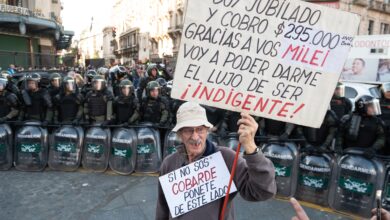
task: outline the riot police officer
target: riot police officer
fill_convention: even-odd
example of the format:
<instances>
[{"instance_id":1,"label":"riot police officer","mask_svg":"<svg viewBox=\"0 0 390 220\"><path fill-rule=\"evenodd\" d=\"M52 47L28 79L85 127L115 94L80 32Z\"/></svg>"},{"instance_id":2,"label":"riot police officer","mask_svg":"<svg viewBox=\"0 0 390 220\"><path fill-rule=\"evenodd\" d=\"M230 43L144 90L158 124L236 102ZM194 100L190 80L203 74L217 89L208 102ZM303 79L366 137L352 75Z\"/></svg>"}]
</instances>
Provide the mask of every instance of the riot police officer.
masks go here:
<instances>
[{"instance_id":1,"label":"riot police officer","mask_svg":"<svg viewBox=\"0 0 390 220\"><path fill-rule=\"evenodd\" d=\"M385 83L381 85L382 97L380 101L381 109L381 114L379 117L384 121L385 127L385 133L386 139L385 146L383 154L388 155L390 155L390 83Z\"/></svg>"},{"instance_id":2,"label":"riot police officer","mask_svg":"<svg viewBox=\"0 0 390 220\"><path fill-rule=\"evenodd\" d=\"M75 81L72 77L65 77L62 82L59 94L58 94L53 98L55 107L54 114L54 123L58 124L59 123L71 123L77 126L82 119L83 113L83 98L81 94L78 90L77 85Z\"/></svg>"},{"instance_id":3,"label":"riot police officer","mask_svg":"<svg viewBox=\"0 0 390 220\"><path fill-rule=\"evenodd\" d=\"M17 118L17 117L19 113L19 101L16 95L6 90L8 83L8 79L2 76L0 76L0 123L5 123L3 122L8 121Z\"/></svg>"},{"instance_id":4,"label":"riot police officer","mask_svg":"<svg viewBox=\"0 0 390 220\"><path fill-rule=\"evenodd\" d=\"M114 111L113 119L115 120L116 124L122 124L125 126L130 124L134 124L138 121L140 117L139 112L139 103L134 93L134 87L131 81L126 79L125 79L120 82L118 89L119 87L120 91L120 94L116 97L113 103L113 107Z\"/></svg>"},{"instance_id":5,"label":"riot police officer","mask_svg":"<svg viewBox=\"0 0 390 220\"><path fill-rule=\"evenodd\" d=\"M14 94L18 97L20 95L20 91L18 87L14 81L11 75L9 75L7 71L2 71L1 73L2 77L8 80L8 82L6 88L7 91ZM15 81L17 81L16 79Z\"/></svg>"},{"instance_id":6,"label":"riot police officer","mask_svg":"<svg viewBox=\"0 0 390 220\"><path fill-rule=\"evenodd\" d=\"M147 71L147 75L140 79L138 91L137 89L137 97L139 100L143 100L142 97L142 95L145 89L150 81L154 81L158 78L160 78L158 74L158 68L154 65L149 65ZM148 93L147 96L149 96Z\"/></svg>"},{"instance_id":7,"label":"riot police officer","mask_svg":"<svg viewBox=\"0 0 390 220\"><path fill-rule=\"evenodd\" d=\"M99 69L98 67L97 73L105 78L108 78L109 70L108 68L104 67L100 67Z\"/></svg>"},{"instance_id":8,"label":"riot police officer","mask_svg":"<svg viewBox=\"0 0 390 220\"><path fill-rule=\"evenodd\" d=\"M381 114L380 104L378 100L368 95L365 95L356 100L355 105L355 111L352 115L348 115L344 116L341 120L340 132L336 146L338 151L340 151L344 148L354 147L361 148L365 149L365 155L370 158L384 147L385 140L384 125L381 119L376 116Z\"/></svg>"},{"instance_id":9,"label":"riot police officer","mask_svg":"<svg viewBox=\"0 0 390 220\"><path fill-rule=\"evenodd\" d=\"M304 144L305 147L315 147L316 150L321 151L325 151L330 150L330 146L332 145L332 141L334 140L337 130L338 124L337 125L338 120L336 115L333 111L329 109L326 114L323 122L322 123L320 128L315 128L300 126L298 126L298 132L303 138L305 143Z\"/></svg>"},{"instance_id":10,"label":"riot police officer","mask_svg":"<svg viewBox=\"0 0 390 220\"><path fill-rule=\"evenodd\" d=\"M147 85L146 89L147 95L148 96L144 97L141 103L141 107L142 121L146 122L150 122L162 126L166 126L168 122L168 109L166 105L165 101L162 100L159 93L160 93L160 88L159 84L155 81L150 81Z\"/></svg>"},{"instance_id":11,"label":"riot police officer","mask_svg":"<svg viewBox=\"0 0 390 220\"><path fill-rule=\"evenodd\" d=\"M130 81L132 81L131 77L130 79L128 73L125 67L121 66L114 66L109 70L110 72L111 78L113 79L112 84L113 91L115 96L119 96L120 94L120 90L119 85L121 81L125 79L129 79Z\"/></svg>"},{"instance_id":12,"label":"riot police officer","mask_svg":"<svg viewBox=\"0 0 390 220\"><path fill-rule=\"evenodd\" d=\"M50 76L50 84L48 88L48 92L49 90L50 97L54 98L60 91L60 87L62 78L60 74L58 73L52 73Z\"/></svg>"},{"instance_id":13,"label":"riot police officer","mask_svg":"<svg viewBox=\"0 0 390 220\"><path fill-rule=\"evenodd\" d=\"M171 92L171 88L169 88L167 83L165 79L163 78L158 78L157 77L156 82L158 82L160 86L160 96L163 102L165 102L166 108L167 106L168 116L168 124L172 122L174 116L176 115L170 114L173 112L171 112L173 100L170 96Z\"/></svg>"},{"instance_id":14,"label":"riot police officer","mask_svg":"<svg viewBox=\"0 0 390 220\"><path fill-rule=\"evenodd\" d=\"M88 92L86 96L85 95L84 112L86 121L92 123L100 123L102 127L104 127L109 124L110 120L112 120L112 106L113 96L111 92L107 88L106 84L106 80L101 76L97 75L93 79L91 83L92 87L92 90Z\"/></svg>"},{"instance_id":15,"label":"riot police officer","mask_svg":"<svg viewBox=\"0 0 390 220\"><path fill-rule=\"evenodd\" d=\"M25 89L21 91L22 101L22 109L19 118L20 121L25 120L38 120L43 122L43 125L45 125L52 120L53 113L52 110L53 106L51 98L47 90L39 87L41 76L37 73L30 73L25 78Z\"/></svg>"},{"instance_id":16,"label":"riot police officer","mask_svg":"<svg viewBox=\"0 0 390 220\"><path fill-rule=\"evenodd\" d=\"M339 82L336 87L333 97L332 97L330 105L331 105L331 110L333 110L337 116L339 120L345 115L350 114L351 114L352 110L352 103L349 99L345 97L345 85L340 82Z\"/></svg>"},{"instance_id":17,"label":"riot police officer","mask_svg":"<svg viewBox=\"0 0 390 220\"><path fill-rule=\"evenodd\" d=\"M88 70L86 74L86 82L83 87L81 92L83 96L86 96L87 93L92 90L92 81L94 77L98 75L96 71L94 70Z\"/></svg>"}]
</instances>

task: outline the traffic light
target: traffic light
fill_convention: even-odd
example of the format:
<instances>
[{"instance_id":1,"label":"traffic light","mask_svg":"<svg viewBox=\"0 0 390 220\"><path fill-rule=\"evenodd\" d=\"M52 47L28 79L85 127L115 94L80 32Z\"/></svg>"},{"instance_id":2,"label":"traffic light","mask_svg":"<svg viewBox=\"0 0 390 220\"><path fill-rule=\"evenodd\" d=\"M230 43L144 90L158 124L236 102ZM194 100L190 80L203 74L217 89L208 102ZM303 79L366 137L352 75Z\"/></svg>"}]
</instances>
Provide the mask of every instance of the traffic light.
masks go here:
<instances>
[{"instance_id":1,"label":"traffic light","mask_svg":"<svg viewBox=\"0 0 390 220\"><path fill-rule=\"evenodd\" d=\"M115 38L116 36L116 29L114 26L112 29L112 37Z\"/></svg>"}]
</instances>

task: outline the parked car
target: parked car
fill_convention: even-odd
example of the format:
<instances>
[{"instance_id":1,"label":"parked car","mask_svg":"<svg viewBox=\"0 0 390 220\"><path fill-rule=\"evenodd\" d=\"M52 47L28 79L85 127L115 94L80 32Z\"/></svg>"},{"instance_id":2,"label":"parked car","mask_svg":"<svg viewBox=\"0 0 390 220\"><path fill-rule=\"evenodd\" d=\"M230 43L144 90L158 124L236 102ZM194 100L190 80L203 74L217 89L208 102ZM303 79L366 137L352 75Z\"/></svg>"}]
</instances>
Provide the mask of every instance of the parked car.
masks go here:
<instances>
[{"instance_id":1,"label":"parked car","mask_svg":"<svg viewBox=\"0 0 390 220\"><path fill-rule=\"evenodd\" d=\"M346 82L342 82L345 86L345 97L349 99L350 99L353 104L353 110L354 108L354 104L356 100L360 97L364 95L369 95L379 99L381 98L380 85L381 84L370 84L362 83Z\"/></svg>"}]
</instances>

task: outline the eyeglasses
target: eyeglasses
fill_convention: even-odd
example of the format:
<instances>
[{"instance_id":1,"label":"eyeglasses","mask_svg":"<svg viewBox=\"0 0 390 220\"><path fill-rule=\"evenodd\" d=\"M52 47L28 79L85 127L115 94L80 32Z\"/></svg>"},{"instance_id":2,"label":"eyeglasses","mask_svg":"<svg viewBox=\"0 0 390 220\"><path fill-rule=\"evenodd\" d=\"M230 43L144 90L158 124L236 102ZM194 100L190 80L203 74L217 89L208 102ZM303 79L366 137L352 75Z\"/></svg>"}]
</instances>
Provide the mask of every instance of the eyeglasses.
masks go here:
<instances>
[{"instance_id":1,"label":"eyeglasses","mask_svg":"<svg viewBox=\"0 0 390 220\"><path fill-rule=\"evenodd\" d=\"M187 136L191 136L195 131L198 134L202 135L205 134L208 129L207 128L207 127L202 126L200 127L193 128L187 127L180 129L181 133Z\"/></svg>"}]
</instances>

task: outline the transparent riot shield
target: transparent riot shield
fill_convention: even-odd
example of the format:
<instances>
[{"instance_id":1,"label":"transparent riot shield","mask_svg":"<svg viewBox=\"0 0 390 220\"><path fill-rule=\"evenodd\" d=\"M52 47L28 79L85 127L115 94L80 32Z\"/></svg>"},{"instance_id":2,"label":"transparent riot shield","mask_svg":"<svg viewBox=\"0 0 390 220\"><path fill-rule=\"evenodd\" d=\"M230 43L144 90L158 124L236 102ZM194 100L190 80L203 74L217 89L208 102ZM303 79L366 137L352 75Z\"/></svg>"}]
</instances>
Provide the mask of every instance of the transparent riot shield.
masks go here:
<instances>
[{"instance_id":1,"label":"transparent riot shield","mask_svg":"<svg viewBox=\"0 0 390 220\"><path fill-rule=\"evenodd\" d=\"M167 132L165 137L164 144L164 148L163 152L164 158L169 155L175 153L177 150L177 146L181 145L182 143L180 139L178 137L176 133L177 132L169 131L171 132Z\"/></svg>"},{"instance_id":2,"label":"transparent riot shield","mask_svg":"<svg viewBox=\"0 0 390 220\"><path fill-rule=\"evenodd\" d=\"M384 167L382 162L375 158L369 159L362 156L362 152L358 149L347 149L344 155L339 158L337 162L337 168L335 174L332 179L332 184L329 199L329 206L338 211L347 212L367 218L371 216L371 210L375 205L375 191L382 189L384 178Z\"/></svg>"},{"instance_id":3,"label":"transparent riot shield","mask_svg":"<svg viewBox=\"0 0 390 220\"><path fill-rule=\"evenodd\" d=\"M136 161L137 139L137 135L135 129L117 128L113 133L111 141L111 154L109 160L109 165L112 170L117 173L124 175L130 174L134 172Z\"/></svg>"},{"instance_id":4,"label":"transparent riot shield","mask_svg":"<svg viewBox=\"0 0 390 220\"><path fill-rule=\"evenodd\" d=\"M160 144L160 135L158 130L151 127L145 127L137 129L137 159L135 171L141 173L149 173L158 172L161 163L162 157L161 149ZM149 124L144 126L150 126Z\"/></svg>"},{"instance_id":5,"label":"transparent riot shield","mask_svg":"<svg viewBox=\"0 0 390 220\"><path fill-rule=\"evenodd\" d=\"M109 156L110 148L110 144L111 134L109 129L103 129L97 126L89 128L85 134L83 151L82 158L82 165L85 169L96 172L103 172L107 169L108 165Z\"/></svg>"},{"instance_id":6,"label":"transparent riot shield","mask_svg":"<svg viewBox=\"0 0 390 220\"><path fill-rule=\"evenodd\" d=\"M272 161L274 165L275 169L277 188L277 195L285 197L289 197L293 195L296 188L298 165L298 155L297 148L295 144L291 142L282 143L276 142L265 144L262 148L264 155Z\"/></svg>"},{"instance_id":7,"label":"transparent riot shield","mask_svg":"<svg viewBox=\"0 0 390 220\"><path fill-rule=\"evenodd\" d=\"M47 164L48 150L48 134L47 129L40 127L40 122L26 122L17 132L15 136L15 145L14 164L16 169L23 171L43 171Z\"/></svg>"},{"instance_id":8,"label":"transparent riot shield","mask_svg":"<svg viewBox=\"0 0 390 220\"><path fill-rule=\"evenodd\" d=\"M50 138L50 143L49 157L48 164L50 168L54 170L65 171L73 171L77 170L80 165L82 149L82 142L79 141L84 139L84 132L81 127L77 127L66 125L56 129L51 135Z\"/></svg>"},{"instance_id":9,"label":"transparent riot shield","mask_svg":"<svg viewBox=\"0 0 390 220\"><path fill-rule=\"evenodd\" d=\"M316 151L314 147L309 150L303 149L299 157L299 161L298 182L296 191L294 196L298 199L323 206L328 206L328 198L332 174L333 168L335 164L335 159L332 154Z\"/></svg>"},{"instance_id":10,"label":"transparent riot shield","mask_svg":"<svg viewBox=\"0 0 390 220\"><path fill-rule=\"evenodd\" d=\"M8 124L0 124L0 170L7 170L11 168L12 167L13 157L13 134L11 129Z\"/></svg>"}]
</instances>

